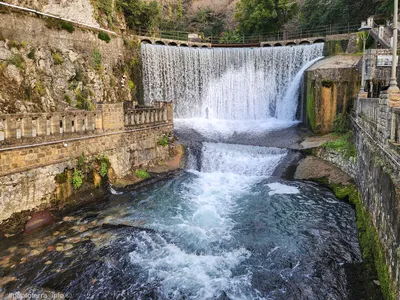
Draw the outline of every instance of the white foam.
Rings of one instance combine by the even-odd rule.
[[[272,183],[267,185],[271,190],[269,193],[270,196],[278,194],[299,194],[300,192],[300,190],[296,187],[286,185],[279,183]]]

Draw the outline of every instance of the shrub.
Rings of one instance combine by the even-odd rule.
[[[61,20],[59,27],[60,29],[68,31],[69,33],[73,33],[75,30],[74,25],[71,23],[66,22],[62,21]]]
[[[161,146],[168,146],[169,144],[169,140],[167,136],[163,136],[158,142],[158,145]]]
[[[45,88],[41,82],[42,81],[39,81],[36,83],[35,90],[40,96],[44,96],[46,93],[46,92]]]
[[[78,189],[82,186],[84,177],[83,172],[79,170],[75,170],[73,174],[72,175],[71,182],[72,184],[74,189]]]
[[[129,80],[128,84],[129,82],[129,88],[131,91],[134,90],[135,86],[134,82],[131,80]]]
[[[76,91],[75,89],[76,107],[76,108],[80,109],[87,110],[91,111],[95,109],[95,107],[93,103],[88,99],[88,92],[85,90],[82,91],[78,89]]]
[[[105,32],[101,32],[98,34],[98,38],[101,40],[106,41],[104,42],[109,43],[111,40],[110,36]]]
[[[65,94],[64,96],[64,100],[70,105],[72,105],[72,100],[69,96]]]
[[[105,177],[107,175],[108,169],[108,165],[107,163],[103,161],[104,162],[101,162],[99,173],[101,177]]]
[[[137,170],[135,173],[135,175],[141,179],[147,179],[151,177],[149,173],[145,170]]]
[[[66,170],[64,172],[56,175],[55,178],[56,183],[62,184],[67,182],[68,176],[68,174]]]
[[[64,61],[63,57],[57,52],[56,52],[54,53],[53,54],[53,60],[56,65],[59,65],[63,63]]]
[[[32,60],[35,60],[35,49],[32,48],[28,54],[27,55],[28,58]]]

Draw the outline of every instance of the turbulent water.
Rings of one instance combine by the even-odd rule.
[[[176,119],[200,118],[234,120],[264,120],[270,118],[276,118],[280,120],[291,121],[295,120],[298,101],[298,92],[301,78],[305,67],[322,56],[323,44],[308,45],[292,47],[225,49],[202,49],[175,47],[169,47],[144,44],[141,49],[143,65],[145,102],[149,104],[155,101],[165,100],[174,102],[174,110]]]

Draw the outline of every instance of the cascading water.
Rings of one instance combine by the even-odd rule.
[[[57,223],[48,236],[43,233],[30,237],[29,245],[34,245],[37,258],[23,261],[26,255],[26,241],[16,241],[21,247],[0,243],[0,253],[15,264],[9,268],[0,268],[0,276],[17,279],[6,284],[0,292],[15,293],[21,291],[34,297],[56,291],[67,295],[67,299],[315,299],[348,299],[348,288],[343,265],[360,261],[361,257],[357,236],[354,211],[349,204],[338,201],[331,192],[316,185],[279,179],[272,176],[279,163],[288,156],[289,151],[285,149],[244,145],[219,143],[209,142],[200,139],[189,156],[188,170],[180,176],[138,192],[121,191],[107,197],[109,202],[79,211],[64,222]],[[318,45],[276,49],[218,50],[200,50],[143,45],[146,100],[174,99],[176,115],[181,118],[221,118],[213,123],[223,127],[220,135],[225,136],[232,128],[237,129],[239,119],[243,128],[251,129],[257,121],[269,122],[268,117],[275,117],[279,119],[262,128],[276,129],[279,121],[293,121],[296,110],[298,89],[304,69],[321,55],[322,46]],[[46,251],[47,245],[56,245],[56,251]],[[203,131],[207,133],[211,129],[205,126]]]
[[[308,45],[292,47],[225,49],[200,49],[151,45],[144,44],[141,49],[143,65],[145,103],[150,104],[158,100],[174,101],[175,119],[202,118],[233,120],[264,120],[271,118],[287,121],[295,120],[298,98],[297,92],[304,68],[323,54],[323,44]]]

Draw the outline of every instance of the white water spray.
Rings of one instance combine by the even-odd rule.
[[[158,100],[174,101],[175,118],[183,119],[194,118],[222,119],[227,120],[265,120],[269,118],[276,118],[287,121],[294,121],[298,105],[298,90],[305,67],[312,61],[322,56],[323,44],[316,44],[291,47],[226,49],[201,49],[148,45],[142,45],[142,53],[144,80],[144,94],[146,105]]]

